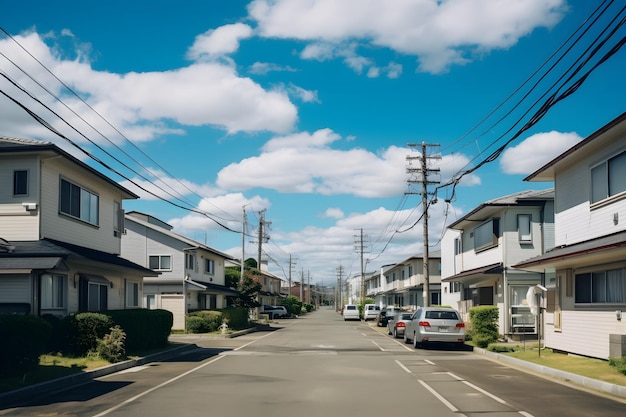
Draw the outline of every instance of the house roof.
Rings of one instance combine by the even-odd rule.
[[[158,276],[158,273],[132,262],[117,255],[59,241],[51,239],[44,239],[36,241],[27,241],[11,242],[12,251],[0,251],[0,269],[6,270],[13,269],[17,266],[24,267],[21,269],[51,269],[60,265],[60,261],[65,261],[69,259],[81,259],[108,264],[116,267],[135,270],[141,273],[145,276]]]
[[[67,159],[108,183],[121,191],[125,194],[127,199],[138,199],[139,196],[119,184],[97,170],[93,168],[51,142],[0,136],[0,153],[55,153]]]
[[[528,190],[512,194],[487,201],[478,206],[455,222],[447,227],[451,229],[462,229],[469,223],[483,222],[491,217],[498,212],[504,207],[529,205],[536,205],[554,199],[554,188],[540,190]]]
[[[465,282],[472,282],[480,279],[486,275],[495,274],[500,274],[504,271],[502,262],[496,263],[485,266],[464,271],[449,277],[442,279],[442,282],[458,281]]]
[[[543,254],[512,266],[514,268],[542,272],[546,269],[556,269],[584,267],[589,265],[606,264],[613,262],[623,261],[626,247],[626,231],[622,231],[614,234],[570,245],[561,246],[553,249]]]
[[[137,212],[130,212],[125,214],[125,220],[134,222],[140,225],[177,240],[189,246],[188,249],[201,249],[212,253],[228,260],[234,260],[234,257],[209,246],[203,244],[171,230],[163,225],[170,226],[166,223],[161,221],[157,223],[148,220],[148,218],[157,219],[145,214]]]
[[[606,133],[621,124],[626,122],[626,111],[619,116],[592,134],[546,164],[525,178],[524,181],[553,181],[555,170],[563,165],[571,163],[573,160],[587,155],[595,146],[603,146],[597,142],[601,142],[598,138],[604,137]],[[584,149],[585,152],[578,152]],[[611,141],[611,138],[606,139]]]

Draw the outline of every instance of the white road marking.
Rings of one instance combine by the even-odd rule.
[[[225,357],[226,356],[216,356],[215,358],[179,375],[164,382],[141,393],[135,396],[130,398],[115,406],[101,412],[92,417],[102,417],[109,414],[114,411],[124,406],[133,402],[146,395],[182,378],[203,368]],[[269,333],[261,337],[239,347],[234,349],[235,352],[251,344],[274,333]]]
[[[394,361],[404,370],[404,371],[408,373],[412,373],[412,371],[410,370],[399,361],[397,360]]]
[[[450,372],[448,372],[448,374],[457,380],[469,386],[475,390],[489,397],[502,404],[506,404],[508,405],[506,401],[473,384],[468,381],[461,378]]]
[[[455,413],[459,412],[459,410],[452,404],[448,401],[441,395],[435,390],[422,380],[418,380],[419,383],[423,386],[441,402],[448,407],[451,411]],[[465,414],[459,414],[461,416]]]

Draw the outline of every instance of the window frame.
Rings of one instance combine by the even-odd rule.
[[[532,226],[532,214],[518,214],[517,219],[518,239],[520,243],[531,243],[533,239]],[[522,225],[522,219],[527,219],[527,224]],[[522,230],[522,226],[527,226],[527,232]]]
[[[195,254],[186,252],[185,255],[185,269],[195,271]]]
[[[475,227],[473,231],[473,235],[474,251],[479,252],[498,246],[499,242],[500,232],[500,218],[495,218],[495,217],[486,221]],[[485,242],[480,242],[479,241],[477,245],[477,239],[482,238],[483,233],[486,236],[486,234],[482,232],[482,228],[486,227],[490,225],[490,229],[491,240],[489,241],[485,239]]]
[[[13,197],[24,197],[29,196],[29,181],[30,175],[29,170],[25,169],[19,169],[13,170]],[[21,187],[25,188],[25,192],[18,192]],[[19,178],[19,174],[24,174],[26,178]]]
[[[67,305],[67,276],[65,275],[50,273],[45,273],[40,276],[40,305],[42,310],[64,310]],[[45,294],[46,290],[44,280],[50,278],[50,289],[49,294]]]
[[[90,312],[104,311],[108,309],[108,290],[109,286],[105,284],[97,282],[93,282],[89,281],[87,284],[87,311]],[[96,290],[97,287],[97,308],[93,308],[92,302],[96,300],[96,298],[92,298],[92,291]]]
[[[589,172],[589,200],[591,205],[601,204],[612,199],[626,196],[626,180],[621,180],[625,182],[623,189],[613,190],[611,189],[617,185],[612,183],[612,179],[621,179],[626,171],[626,151],[622,151],[610,157],[605,160],[590,167]],[[612,166],[612,163],[616,163],[616,166]],[[617,171],[617,175],[611,173]],[[619,161],[622,164],[617,164]]]
[[[214,260],[209,258],[205,258],[204,261],[204,272],[205,274],[214,275],[215,273],[215,262]]]
[[[139,302],[140,304],[140,283],[132,281],[126,281],[126,307],[138,308],[140,307]]]
[[[611,269],[587,271],[575,274],[574,279],[574,301],[576,305],[626,305],[626,268],[620,267]],[[615,291],[614,285],[611,289],[610,279],[611,281],[610,273],[615,273],[616,271],[619,275],[620,280],[617,285],[621,287],[621,294]],[[617,294],[618,299],[615,298]]]
[[[170,255],[161,255],[155,254],[157,255],[149,255],[148,258],[148,268],[154,271],[172,271],[172,256]],[[152,267],[152,262],[151,262],[153,258],[157,258],[158,268],[156,268],[156,269]],[[164,268],[163,265],[163,259],[169,259],[169,268]]]
[[[66,216],[94,226],[99,226],[99,208],[100,200],[99,195],[61,176],[59,184],[59,213]]]

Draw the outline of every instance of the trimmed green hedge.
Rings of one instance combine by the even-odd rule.
[[[471,325],[471,330],[472,340],[478,347],[485,348],[491,343],[498,341],[499,331],[498,327],[499,311],[498,306],[485,305],[470,308],[469,314]]]
[[[126,351],[131,353],[143,350],[162,347],[167,345],[173,322],[173,315],[170,311],[159,309],[127,309],[125,310],[110,310],[105,312],[114,322],[122,328],[126,335]]]
[[[44,319],[31,315],[0,314],[0,375],[5,376],[28,370],[38,365],[39,361],[39,356],[44,353],[48,344],[52,330],[52,326]]]

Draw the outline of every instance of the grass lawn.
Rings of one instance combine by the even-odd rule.
[[[0,392],[3,392],[18,389],[27,386],[50,380],[101,367],[110,364],[107,361],[96,358],[72,358],[55,355],[42,355],[38,366],[31,370],[23,374],[0,378]]]
[[[608,361],[597,359],[565,354],[559,353],[555,353],[549,349],[541,350],[540,356],[536,344],[535,346],[523,348],[518,346],[515,351],[511,352],[500,351],[499,353],[526,361],[560,370],[595,379],[622,386],[626,386],[626,376],[610,365]]]

